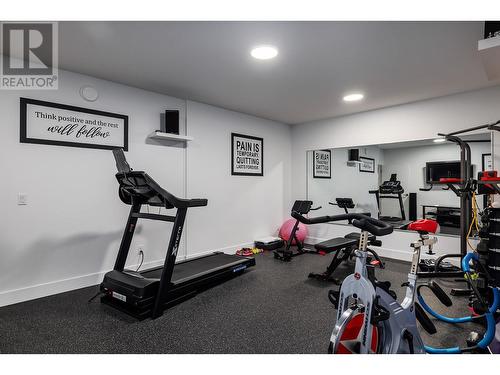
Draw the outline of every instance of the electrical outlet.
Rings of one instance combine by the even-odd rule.
[[[20,205],[27,205],[28,203],[28,198],[27,194],[23,193],[19,193],[18,196],[17,204]]]
[[[145,246],[142,244],[141,244],[137,246],[137,255],[139,256],[144,255],[145,250]]]

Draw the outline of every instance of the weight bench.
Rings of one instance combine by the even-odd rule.
[[[346,261],[352,256],[354,251],[358,246],[360,235],[360,233],[352,232],[343,237],[339,237],[318,243],[314,246],[318,253],[322,255],[330,253],[334,253],[332,260],[326,271],[322,273],[310,273],[307,277],[319,279],[325,281],[330,281],[340,285],[339,280],[332,277],[332,275],[337,268],[342,262]],[[374,264],[379,265],[382,269],[384,266],[377,253],[370,249],[366,249],[374,258]],[[381,240],[376,240],[375,236],[370,234],[368,238],[369,245],[381,246]]]
[[[322,255],[324,255],[333,252],[337,255],[339,250],[356,245],[358,241],[354,239],[343,237],[339,237],[337,238],[333,238],[326,241],[321,242],[314,245],[315,249]]]

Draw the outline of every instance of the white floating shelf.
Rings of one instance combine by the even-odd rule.
[[[168,140],[172,141],[185,142],[192,141],[193,139],[194,138],[188,136],[180,135],[158,131],[155,131],[148,136],[148,138],[159,140]]]
[[[489,80],[495,80],[500,78],[500,36],[490,38],[481,40],[478,43],[478,50],[482,60],[485,69]]]

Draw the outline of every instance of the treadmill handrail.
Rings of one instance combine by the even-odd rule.
[[[117,173],[116,176],[118,181],[127,180],[127,178],[142,177],[145,181],[149,188],[153,191],[159,196],[166,201],[172,206],[176,208],[181,208],[196,207],[207,206],[209,200],[199,198],[193,199],[189,199],[179,198],[165,190],[157,183],[146,173],[142,171],[133,171],[126,173]],[[121,182],[119,186],[122,186]]]

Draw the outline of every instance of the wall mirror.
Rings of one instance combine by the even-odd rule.
[[[339,214],[346,211],[368,213],[392,224],[396,229],[400,229],[410,221],[422,218],[432,218],[437,220],[441,227],[441,234],[450,235],[459,235],[460,201],[454,193],[441,184],[434,184],[442,177],[460,177],[460,149],[456,144],[437,138],[433,139],[403,142],[389,144],[313,150],[307,151],[307,199],[313,201],[315,206],[321,206],[320,210],[314,212],[314,216]],[[473,175],[477,176],[478,171],[491,169],[492,157],[491,134],[487,132],[474,134],[462,137],[469,143],[471,150]],[[477,203],[481,209],[485,204],[483,196],[477,196]]]

